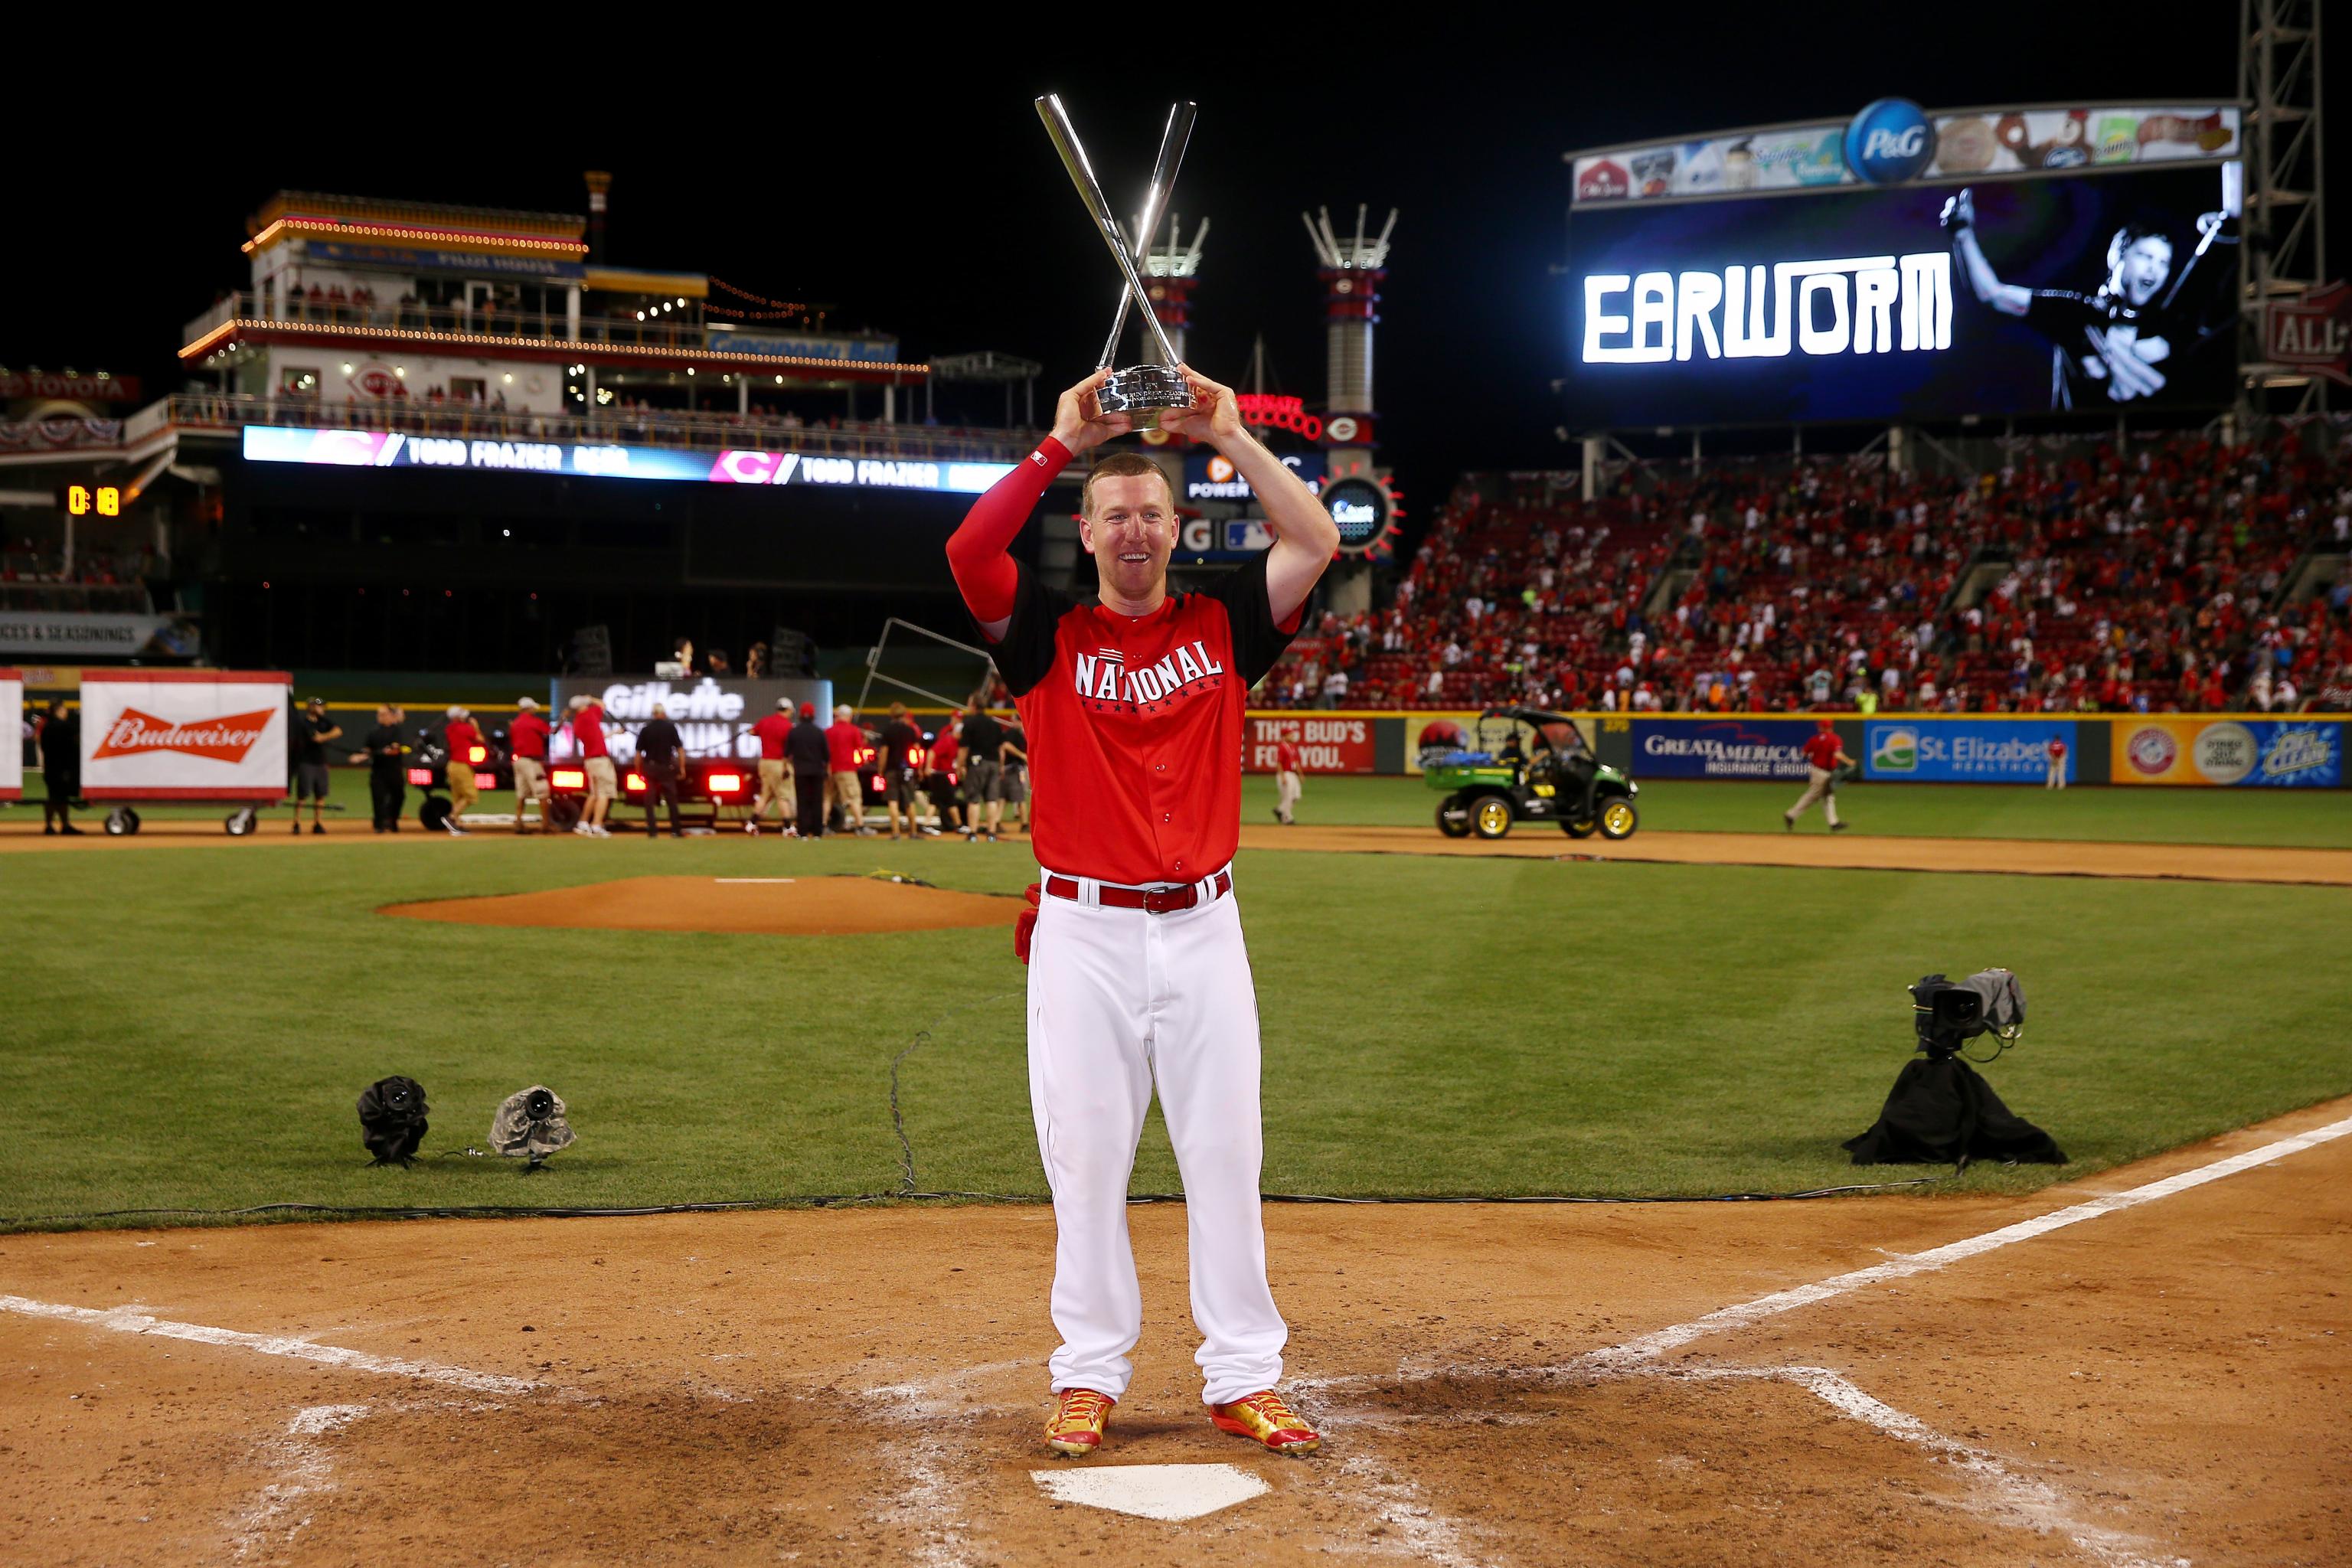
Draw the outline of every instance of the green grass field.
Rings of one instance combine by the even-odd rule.
[[[337,1205],[621,1205],[890,1193],[901,1176],[888,1107],[890,1060],[928,1031],[901,1072],[901,1099],[922,1189],[1043,1196],[1022,1067],[1022,971],[1000,931],[814,939],[503,929],[394,920],[373,912],[384,902],[551,888],[656,872],[721,876],[907,871],[950,887],[1013,894],[1034,875],[1024,847],[854,841],[430,839],[0,856],[11,937],[0,1047],[0,1217],[220,1207],[286,1201]],[[2025,1043],[1987,1075],[2075,1157],[2066,1169],[1975,1170],[1937,1190],[2029,1189],[2352,1089],[2342,1018],[2352,1003],[2352,892],[2325,888],[1257,852],[1238,868],[1265,1023],[1267,1191],[1339,1194],[1645,1194],[1789,1190],[1921,1173],[1848,1165],[1837,1142],[1866,1126],[1911,1045],[1905,984],[1927,970],[2017,969],[2033,1008]],[[1901,788],[1854,790],[1850,811],[1864,831],[2343,845],[2351,811],[2341,795]],[[436,1157],[483,1141],[499,1099],[536,1080],[566,1097],[582,1142],[531,1177],[506,1161]],[[424,1161],[411,1171],[365,1169],[352,1103],[368,1080],[393,1071],[422,1079],[435,1108]],[[1643,791],[1646,826],[1777,828],[1777,786],[1690,785]],[[1307,821],[1424,821],[1433,795],[1415,781],[1314,780],[1301,812]],[[1179,1185],[1156,1126],[1137,1165],[1137,1192]],[[1271,795],[1253,779],[1244,809],[1263,819]]]

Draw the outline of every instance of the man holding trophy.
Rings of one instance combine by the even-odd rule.
[[[1307,597],[1339,545],[1339,531],[1316,498],[1241,423],[1234,392],[1178,363],[1145,299],[1139,270],[1056,99],[1037,107],[1127,283],[1119,316],[1135,301],[1161,363],[1113,372],[1118,326],[1097,372],[1059,396],[1052,435],[975,505],[947,547],[956,583],[1018,707],[1033,774],[1033,843],[1044,877],[1029,951],[1028,1054],[1033,1110],[1058,1226],[1051,1312],[1062,1342],[1049,1362],[1056,1405],[1045,1436],[1056,1454],[1095,1454],[1130,1378],[1142,1308],[1127,1226],[1127,1183],[1155,1085],[1186,1190],[1194,1319],[1208,1413],[1217,1426],[1281,1453],[1313,1453],[1320,1438],[1277,1394],[1286,1330],[1267,1286],[1259,1190],[1262,1148],[1258,1016],[1230,863],[1237,845],[1244,712],[1248,692],[1294,637]],[[1082,489],[1081,541],[1097,563],[1099,596],[1085,603],[1036,580],[1006,549],[1063,467],[1105,442],[1151,424],[1223,452],[1262,500],[1274,545],[1205,592],[1171,595],[1166,574],[1180,523],[1163,470],[1133,452],[1096,460]],[[1166,199],[1192,117],[1189,103],[1175,110],[1135,233],[1150,234]]]

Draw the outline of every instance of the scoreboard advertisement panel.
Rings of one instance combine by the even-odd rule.
[[[2206,408],[2227,405],[2234,391],[2241,164],[2208,161],[2069,176],[1934,184],[1851,185],[1792,195],[1578,206],[1569,222],[1567,412],[1571,425],[1586,429]]]

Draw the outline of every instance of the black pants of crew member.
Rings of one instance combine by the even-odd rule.
[[[681,834],[678,807],[681,786],[681,773],[675,763],[667,765],[646,763],[644,767],[646,788],[645,805],[647,836],[656,836],[656,809],[666,801],[667,808],[670,832],[674,837]]]
[[[401,768],[371,767],[370,779],[373,827],[378,831],[397,832],[404,801],[405,782]]]
[[[798,833],[804,838],[821,837],[824,826],[824,799],[827,779],[824,772],[802,767],[795,769],[793,775],[796,799],[796,825]]]

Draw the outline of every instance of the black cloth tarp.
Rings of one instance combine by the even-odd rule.
[[[1906,1163],[1960,1163],[1976,1158],[2023,1163],[2065,1163],[2067,1158],[2047,1133],[2013,1114],[1981,1076],[1958,1057],[1913,1059],[1902,1068],[1876,1121],[1867,1131],[1843,1143],[1856,1164]]]

